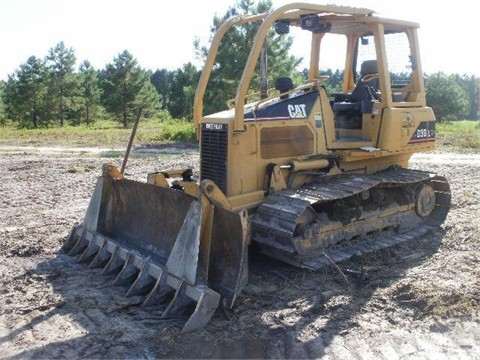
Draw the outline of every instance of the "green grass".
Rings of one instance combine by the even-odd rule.
[[[126,129],[119,123],[114,121],[103,120],[95,122],[93,125],[87,127],[87,125],[56,127],[37,129],[18,129],[14,125],[10,124],[0,127],[0,145],[7,146],[58,146],[73,147],[126,148],[131,135],[133,124]],[[185,120],[175,120],[169,118],[165,119],[141,119],[136,134],[134,144],[136,146],[144,144],[153,144],[181,141],[191,141],[196,139],[195,131],[192,123]]]
[[[17,129],[11,122],[0,128],[0,145],[7,146],[54,146],[77,147],[92,147],[118,149],[123,149],[127,146],[132,130],[132,124],[127,130],[117,121],[101,120],[88,127],[86,125],[57,127],[42,129]],[[152,119],[141,119],[134,142],[134,146],[145,145],[152,145],[171,142],[191,141],[196,139],[195,131],[192,123],[186,120],[176,120],[166,115]],[[464,120],[441,123],[437,123],[437,151],[480,152],[480,122]],[[112,150],[111,156],[116,156],[116,151]]]
[[[14,126],[10,124],[0,128],[1,141],[2,145],[25,146],[60,146],[83,147],[114,147],[121,144],[124,146],[128,141],[131,130],[121,128],[116,122],[108,121],[100,121],[89,127],[83,125],[45,128],[37,129],[18,129]]]
[[[192,123],[183,119],[178,120],[172,119],[160,120],[143,127],[144,128],[139,127],[138,136],[138,141],[144,143],[160,143],[168,141],[191,141],[196,139],[196,134]]]
[[[453,121],[436,124],[437,136],[437,147],[439,150],[452,151],[480,152],[480,121],[475,121],[464,120],[460,121]]]

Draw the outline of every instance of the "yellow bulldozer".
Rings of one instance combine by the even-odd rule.
[[[82,223],[74,228],[62,249],[93,267],[102,267],[105,274],[115,274],[114,284],[129,284],[127,295],[144,294],[144,305],[165,303],[164,317],[191,311],[183,328],[185,332],[205,327],[219,305],[231,309],[248,280],[248,251],[251,244],[262,253],[296,266],[313,270],[346,260],[355,255],[380,250],[420,236],[445,221],[450,205],[450,186],[443,176],[407,168],[413,153],[435,149],[435,115],[426,102],[416,23],[382,18],[369,9],[293,2],[266,13],[233,17],[222,24],[213,38],[197,88],[194,103],[194,125],[197,131],[200,152],[199,177],[196,182],[192,169],[167,170],[148,174],[145,182],[129,180],[112,163],[104,165]],[[234,97],[222,112],[203,115],[203,101],[221,41],[230,28],[246,26],[256,24],[258,29]],[[255,72],[265,74],[262,54],[268,33],[289,34],[293,29],[309,36],[310,51],[308,80],[296,87],[288,76],[277,78],[273,89],[251,89]],[[320,74],[326,43],[343,44],[335,55],[342,60],[343,82],[339,93],[327,93],[328,78]]]

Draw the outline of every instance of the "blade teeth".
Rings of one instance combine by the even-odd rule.
[[[181,315],[192,302],[194,300],[186,296],[186,284],[183,280],[177,288],[173,297],[160,317],[167,318],[173,315]]]
[[[112,255],[112,254],[108,249],[108,241],[104,240],[98,252],[91,262],[90,263],[88,267],[92,269],[94,268],[103,267],[107,264],[110,259]]]
[[[104,239],[99,236],[94,236],[93,240],[91,241],[87,247],[80,256],[78,260],[76,261],[81,262],[91,262],[91,261],[98,253],[103,245],[105,241]]]
[[[113,282],[113,285],[119,285],[131,282],[132,279],[138,277],[139,271],[135,265],[136,261],[138,264],[138,257],[131,253],[128,253],[123,267]]]
[[[82,230],[81,236],[78,239],[71,249],[69,250],[68,255],[70,256],[74,256],[80,254],[88,247],[89,243],[88,239],[87,241],[87,235],[89,234]]]
[[[127,297],[137,295],[142,295],[150,292],[152,287],[155,282],[155,278],[150,275],[148,271],[150,263],[150,258],[148,257],[142,260],[142,262],[140,266],[140,270],[137,277],[130,287],[126,295]]]
[[[196,303],[195,309],[183,327],[182,332],[190,332],[205,327],[218,307],[220,300],[220,294],[203,285],[193,285],[168,272],[165,266],[152,263],[150,257],[143,257],[122,247],[112,240],[100,234],[92,234],[82,227],[78,227],[73,232],[62,248],[70,255],[79,255],[78,262],[89,262],[88,268],[103,267],[102,274],[118,273],[113,281],[113,285],[118,285],[133,281],[126,295],[129,296],[146,294],[142,307],[154,305],[169,301],[161,317],[165,318],[182,314],[192,303]]]
[[[110,259],[103,269],[101,273],[104,275],[112,274],[117,272],[122,268],[124,264],[124,260],[121,255],[123,249],[118,246],[117,246],[113,252],[111,257]]]
[[[156,267],[158,272],[155,283],[153,287],[146,297],[143,303],[142,302],[142,307],[151,306],[163,302],[166,297],[173,291],[167,284],[167,274],[162,268]]]
[[[65,241],[61,248],[61,250],[68,253],[74,246],[77,243],[79,238],[81,238],[82,232],[83,232],[83,228],[79,226],[80,227],[75,227],[72,231],[70,235]]]

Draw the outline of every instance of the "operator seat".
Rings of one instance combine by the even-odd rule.
[[[361,129],[361,115],[364,113],[371,113],[373,106],[373,101],[378,99],[377,90],[378,92],[379,86],[378,77],[373,76],[368,78],[364,82],[363,79],[368,75],[373,75],[378,73],[377,60],[367,60],[362,63],[360,71],[360,77],[354,89],[351,94],[340,94],[335,97],[335,102],[331,105],[335,116],[336,127],[340,128],[355,129]]]
[[[285,99],[289,97],[289,94],[282,94],[294,89],[293,80],[289,77],[280,77],[276,79],[275,84],[275,89],[279,91],[282,95],[281,94],[280,99]]]
[[[366,81],[362,80],[368,75],[373,75],[378,73],[378,68],[376,60],[367,60],[362,63],[360,73],[360,77],[354,89],[351,94],[351,102],[361,102],[362,100],[367,101],[373,100],[372,97],[374,96],[372,92],[378,91],[379,87],[378,81],[378,77],[372,77]]]

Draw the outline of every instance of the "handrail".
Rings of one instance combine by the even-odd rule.
[[[322,76],[318,78],[310,81],[293,89],[279,94],[279,95],[268,97],[264,99],[262,99],[256,102],[253,111],[257,111],[260,106],[261,105],[276,98],[276,97],[280,97],[285,95],[289,95],[306,89],[310,89],[317,88],[323,84],[330,77],[326,76]]]
[[[248,16],[239,16],[233,17],[225,21],[217,30],[212,40],[212,42],[197,87],[194,100],[193,119],[195,128],[197,128],[200,123],[203,116],[203,97],[212,71],[216,56],[218,52],[219,46],[223,37],[230,28],[235,25],[240,25],[248,22],[259,21],[266,13],[261,13],[263,14]]]
[[[367,16],[371,15],[373,11],[369,9],[343,6],[323,5],[304,3],[292,3],[280,7],[272,12],[255,15],[238,16],[229,19],[222,24],[218,29],[213,38],[207,58],[196,90],[194,102],[194,124],[197,129],[203,116],[203,99],[207,84],[209,80],[220,43],[224,35],[232,26],[252,22],[263,20],[256,35],[238,87],[235,99],[235,117],[233,130],[237,132],[244,131],[243,117],[244,109],[244,101],[258,57],[267,34],[274,22],[282,17],[293,19],[298,19],[300,15],[312,13],[325,13]]]

